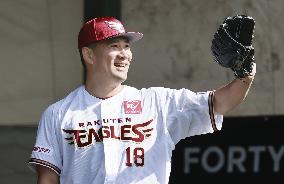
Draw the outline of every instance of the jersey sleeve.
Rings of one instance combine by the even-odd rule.
[[[60,148],[59,143],[61,142],[57,139],[61,136],[58,136],[60,132],[60,128],[57,128],[56,115],[52,106],[50,106],[50,107],[46,109],[41,118],[38,127],[36,141],[32,151],[31,157],[29,161],[28,162],[28,166],[33,170],[35,170],[35,166],[38,164],[47,167],[51,169],[59,175],[60,175],[62,166],[62,158],[60,152]]]
[[[182,139],[192,136],[197,135],[209,133],[220,130],[222,126],[223,116],[214,112],[213,103],[214,91],[200,92],[196,93],[191,91],[187,89],[178,89],[180,90],[172,89],[164,89],[162,97],[161,109],[163,110],[163,113],[166,120],[166,125],[173,142],[176,144]]]

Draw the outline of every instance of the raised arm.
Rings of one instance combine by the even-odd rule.
[[[220,88],[215,91],[214,102],[214,109],[216,113],[223,114],[223,115],[231,110],[241,103],[245,98],[246,97],[254,78],[256,71],[256,66],[254,63],[253,71],[251,75],[244,78],[237,78],[235,79],[230,83]]]
[[[44,166],[38,165],[36,166],[38,177],[37,184],[59,184],[59,176],[52,170]]]
[[[211,48],[214,59],[217,63],[226,68],[230,68],[234,73],[237,78],[227,85],[220,88],[215,91],[214,102],[214,110],[218,113],[223,115],[234,108],[244,100],[249,90],[255,75],[256,71],[256,65],[254,59],[254,48],[252,42],[254,35],[255,22],[253,18],[249,16],[242,15],[238,15],[233,17],[227,17],[221,25],[220,25],[213,38]]]

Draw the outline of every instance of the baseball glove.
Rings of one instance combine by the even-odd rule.
[[[211,49],[214,59],[217,63],[224,67],[232,69],[234,73],[237,78],[243,78],[247,76],[251,75],[253,67],[254,59],[254,49],[252,45],[252,42],[254,35],[255,22],[253,18],[248,16],[242,15],[238,15],[233,17],[227,17],[224,21],[219,27],[217,31],[214,35],[212,42]]]

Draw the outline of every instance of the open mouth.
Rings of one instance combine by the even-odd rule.
[[[123,68],[127,66],[127,64],[121,63],[114,63],[114,66],[121,68]]]

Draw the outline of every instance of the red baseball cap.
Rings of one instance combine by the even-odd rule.
[[[89,21],[84,24],[79,33],[78,38],[78,48],[81,49],[82,47],[90,45],[90,44],[98,41],[116,37],[121,36],[127,37],[129,41],[130,42],[134,42],[142,38],[144,34],[137,32],[126,32],[121,22],[113,17],[99,17],[101,18],[96,18]]]

